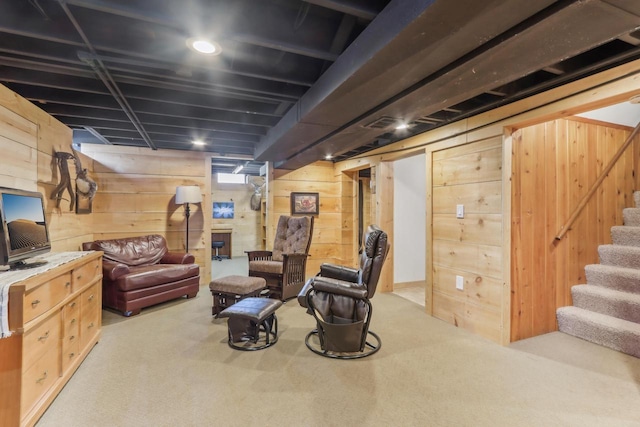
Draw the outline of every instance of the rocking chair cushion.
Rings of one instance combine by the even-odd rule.
[[[310,217],[293,217],[281,216],[278,223],[274,244],[272,258],[275,261],[283,262],[283,254],[292,254],[297,253],[302,254],[307,253],[310,240],[310,235],[312,231],[312,225]]]
[[[249,261],[249,269],[250,271],[266,273],[275,274],[283,274],[283,264],[281,261],[259,260]]]

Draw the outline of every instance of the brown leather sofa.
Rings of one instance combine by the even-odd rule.
[[[187,253],[168,252],[165,238],[160,235],[148,235],[137,237],[97,241],[82,243],[83,250],[103,251],[103,306],[122,312],[124,316],[138,315],[143,308],[183,296],[191,298],[196,296],[199,290],[199,267],[195,262],[194,256]]]

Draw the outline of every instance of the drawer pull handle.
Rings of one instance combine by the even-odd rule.
[[[70,306],[72,308],[74,308],[76,306],[76,302],[75,301],[71,303]]]
[[[48,371],[45,371],[43,374],[43,376],[36,380],[36,383],[39,384],[46,380],[48,375]]]
[[[38,341],[42,341],[47,339],[49,336],[49,331],[47,331],[44,335],[39,337],[38,340]]]
[[[75,357],[75,353],[73,352],[69,354],[69,359],[71,359]]]
[[[92,321],[87,327],[87,329],[89,329],[93,327],[94,327],[94,323]]]
[[[41,301],[39,300],[35,300],[31,302],[32,308],[36,307]]]
[[[76,319],[74,318],[70,320],[70,324],[74,324],[76,321]]]
[[[78,275],[77,278],[77,280],[81,280],[82,279],[82,275]]]
[[[93,293],[92,296],[91,294],[88,298],[88,301],[92,301],[94,297]]]
[[[65,285],[67,287],[69,287],[71,284],[71,282],[66,282]]]
[[[75,340],[75,336],[70,336],[69,340],[71,341]]]

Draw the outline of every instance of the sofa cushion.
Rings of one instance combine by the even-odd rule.
[[[299,253],[303,254],[307,252],[311,237],[311,217],[306,216],[300,217],[293,217],[281,216],[277,227],[272,256],[273,261],[283,261],[283,254],[288,254]]]
[[[95,250],[103,251],[105,259],[131,266],[151,265],[157,264],[168,251],[165,238],[156,234],[129,238],[105,240],[98,240],[91,243],[90,249]]]
[[[157,265],[138,266],[130,267],[131,273],[121,277],[114,282],[119,291],[123,292],[150,287],[167,283],[173,282],[192,277],[197,277],[199,274],[199,266],[196,264],[155,264]]]

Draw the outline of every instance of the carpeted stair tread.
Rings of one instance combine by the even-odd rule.
[[[615,226],[611,228],[611,233],[613,244],[617,245],[628,246],[640,246],[640,226]]]
[[[625,226],[640,226],[640,208],[624,208],[623,211],[623,220]]]
[[[598,252],[601,264],[612,265],[629,268],[635,268],[640,269],[640,247],[631,246],[609,245],[600,245],[598,248]]]
[[[640,324],[640,295],[627,293],[592,285],[578,285],[571,288],[571,292],[574,306],[587,310],[615,317]]]
[[[585,267],[586,278],[589,285],[602,287],[630,293],[640,294],[640,270],[615,266],[599,264],[592,264]]]
[[[640,324],[624,320],[572,306],[558,308],[557,313],[558,325],[561,332],[581,338],[591,342],[611,348],[636,357],[640,357]]]
[[[633,193],[633,196],[635,204],[636,207],[640,207],[640,191],[637,191]]]

